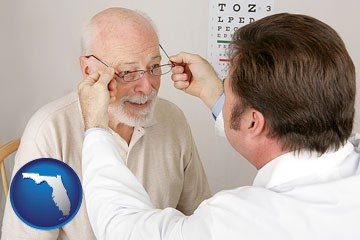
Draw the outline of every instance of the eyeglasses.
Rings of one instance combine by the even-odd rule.
[[[160,76],[169,73],[175,65],[173,62],[171,62],[168,55],[161,45],[160,43],[159,46],[167,57],[171,63],[172,64],[165,64],[161,65],[157,64],[152,65],[149,70],[143,70],[127,71],[115,72],[116,78],[114,79],[126,82],[130,82],[135,81],[141,79],[144,75],[145,73],[149,72],[151,75],[156,76]],[[88,58],[93,57],[107,67],[109,67],[109,65],[99,58],[94,55],[88,55],[84,57]]]

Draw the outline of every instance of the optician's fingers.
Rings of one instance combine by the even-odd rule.
[[[172,73],[171,78],[172,79],[174,83],[174,87],[180,90],[183,90],[187,88],[190,84],[190,78],[188,73],[185,73],[185,68],[182,66],[177,66],[172,69]]]
[[[189,77],[187,73],[183,73],[179,74],[172,74],[171,78],[174,82],[179,81],[189,81]]]
[[[99,78],[100,76],[100,74],[96,72],[97,73],[93,73],[89,75],[78,85],[78,89],[82,88],[86,86],[93,86]]]
[[[184,90],[184,91],[189,87],[190,83],[189,81],[177,81],[175,82],[174,83],[174,87],[180,90]]]
[[[98,88],[99,87],[109,92],[110,100],[110,101],[114,101],[115,100],[116,92],[116,81],[111,84],[110,83],[112,79],[113,81],[114,75],[114,69],[112,68],[108,68],[103,72],[96,72],[89,75],[78,85],[78,92],[84,92],[84,91],[88,93],[93,91],[95,90],[96,92],[96,89],[90,90],[94,87]]]
[[[100,76],[98,80],[98,81],[94,84],[99,85],[107,89],[108,89],[108,86],[111,80],[114,79],[115,73],[114,69],[111,67],[107,67],[104,72],[100,72]]]
[[[185,69],[184,66],[176,65],[178,66],[173,67],[172,69],[172,73],[175,74],[184,73]]]
[[[197,55],[188,53],[186,52],[181,52],[178,54],[170,57],[170,61],[174,62],[180,65],[185,64],[190,64],[195,63],[199,61],[199,57],[201,60],[201,57]]]
[[[185,68],[182,66],[177,66],[172,69],[172,73],[171,77],[173,81],[183,81],[188,79],[188,77],[186,73],[185,72]]]

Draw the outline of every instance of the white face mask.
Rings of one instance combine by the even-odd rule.
[[[215,134],[218,136],[225,137],[224,125],[224,121],[222,111],[221,111],[217,117],[215,123]]]

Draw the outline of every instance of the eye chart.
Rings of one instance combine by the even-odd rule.
[[[238,28],[269,15],[273,14],[274,10],[273,8],[274,4],[274,0],[210,0],[209,19],[209,28],[208,51],[208,60],[215,69],[218,75],[222,79],[226,78],[229,62],[228,56],[226,51],[232,38],[233,34]]]

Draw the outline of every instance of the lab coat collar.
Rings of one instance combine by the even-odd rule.
[[[335,168],[339,167],[354,150],[354,146],[351,142],[347,142],[345,145],[336,151],[327,152],[320,156],[316,153],[307,151],[295,152],[289,152],[274,159],[259,170],[254,181],[253,186],[263,187],[277,191],[284,191],[299,185],[315,183],[328,178],[329,174],[333,174]]]

